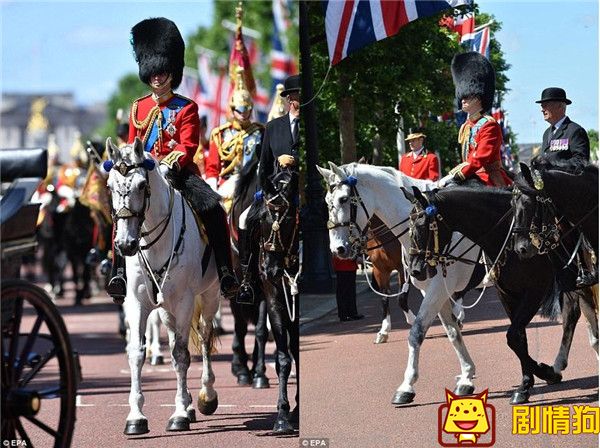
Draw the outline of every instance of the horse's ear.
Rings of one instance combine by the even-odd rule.
[[[407,189],[404,187],[400,187],[400,188],[407,200],[411,202],[411,203],[415,201],[415,197],[412,192]]]
[[[106,141],[106,151],[108,155],[110,160],[112,160],[115,164],[120,158],[120,153],[117,147],[114,146],[112,142],[111,137],[108,137]]]
[[[316,165],[316,167],[318,171],[328,184],[330,184],[334,176],[333,172],[325,168],[319,167],[321,166]]]
[[[521,162],[520,165],[519,163],[520,167],[521,174],[524,180],[531,186],[533,186],[534,182],[531,173],[530,168],[525,164]]]
[[[134,154],[138,160],[143,160],[144,158],[144,150],[142,141],[136,136],[133,145]]]
[[[415,199],[419,201],[423,208],[425,208],[429,205],[429,201],[427,199],[419,189],[415,186],[412,187],[412,188]]]
[[[330,167],[334,174],[340,178],[340,180],[345,180],[347,177],[346,173],[339,167],[334,163],[330,161],[329,162]]]
[[[364,157],[366,156],[362,156],[358,161],[357,163],[361,164],[365,164],[367,163],[367,159]]]

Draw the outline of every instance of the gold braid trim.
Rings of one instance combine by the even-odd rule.
[[[137,116],[138,102],[140,100],[135,100],[132,106],[131,115],[133,124],[136,129],[145,131],[142,140],[144,146],[145,146],[150,134],[152,127],[151,125],[157,117],[157,116],[162,115],[160,108],[157,104],[151,109],[145,119],[141,122],[137,120]],[[159,129],[159,138],[162,148],[162,133]]]

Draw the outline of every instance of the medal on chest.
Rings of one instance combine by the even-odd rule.
[[[167,119],[167,123],[166,132],[171,136],[173,136],[177,130],[174,123],[175,123],[176,119],[177,112],[174,110],[169,110],[168,116]]]

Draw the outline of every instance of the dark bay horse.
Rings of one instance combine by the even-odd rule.
[[[259,268],[263,291],[267,303],[268,313],[277,350],[276,368],[279,381],[279,394],[277,406],[277,419],[273,429],[275,434],[292,434],[299,421],[299,302],[296,298],[297,290],[296,280],[300,269],[299,244],[299,229],[297,173],[291,170],[284,169],[275,174],[272,180],[273,190],[264,192],[263,203],[258,210],[260,221],[260,239]],[[296,408],[291,412],[288,398],[287,387],[292,365],[292,356],[296,366]]]
[[[422,193],[416,189],[407,195],[414,203],[411,233],[412,242],[410,262],[410,273],[417,278],[424,277],[431,272],[431,256],[448,256],[440,252],[446,247],[453,231],[458,231],[479,245],[491,260],[495,260],[492,272],[501,301],[510,321],[506,342],[520,360],[522,372],[521,384],[512,395],[511,404],[519,404],[528,402],[535,376],[550,383],[561,382],[562,376],[550,366],[535,361],[528,353],[526,327],[541,307],[543,316],[555,319],[559,311],[560,291],[557,286],[551,260],[545,256],[536,256],[522,261],[512,250],[505,250],[511,231],[511,204],[512,192],[508,189],[500,189],[474,185],[457,187]],[[568,318],[575,317],[569,314]]]
[[[255,388],[269,388],[269,380],[265,373],[265,347],[268,335],[267,322],[267,305],[258,283],[254,286],[255,296],[255,303],[251,305],[238,303],[234,300],[229,301],[234,319],[234,336],[232,348],[233,353],[232,366],[232,374],[237,377],[239,385],[251,385]],[[237,275],[240,279],[243,275],[239,261],[238,227],[240,215],[251,205],[254,199],[254,195],[258,188],[258,174],[257,170],[258,160],[254,160],[246,165],[242,170],[236,185],[233,203],[230,212],[230,231],[232,243],[232,249],[233,265]],[[255,340],[252,358],[253,366],[251,371],[248,367],[248,355],[244,344],[250,322],[255,326]],[[255,275],[256,284],[259,278]]]

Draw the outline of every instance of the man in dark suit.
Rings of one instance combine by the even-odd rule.
[[[292,75],[285,80],[284,89],[280,95],[286,99],[289,105],[289,113],[274,119],[267,123],[263,136],[259,169],[259,183],[262,190],[271,192],[273,188],[270,179],[279,167],[297,169],[299,161],[299,140],[300,131],[299,127],[300,111],[300,75]],[[255,233],[258,229],[258,212],[262,203],[262,194],[257,193],[253,205],[240,216],[238,234],[240,263],[243,274],[243,278],[237,298],[238,303],[254,303],[253,279],[257,270],[257,262],[258,258],[257,239]],[[291,187],[297,192],[298,184]]]
[[[270,188],[269,177],[274,173],[276,166],[286,167],[297,166],[299,158],[298,151],[299,139],[300,101],[300,75],[294,75],[289,77],[285,80],[284,89],[280,95],[288,100],[289,108],[289,112],[281,117],[274,119],[267,123],[263,138],[261,157],[259,169],[259,176],[260,184],[263,190]]]
[[[572,103],[566,96],[565,89],[554,87],[543,89],[540,100],[535,102],[541,104],[541,110],[544,118],[551,126],[545,131],[543,136],[542,151],[546,154],[549,161],[555,160],[560,161],[568,160],[575,157],[587,161],[589,160],[590,150],[589,138],[586,131],[576,123],[570,120],[566,115],[566,106]]]

